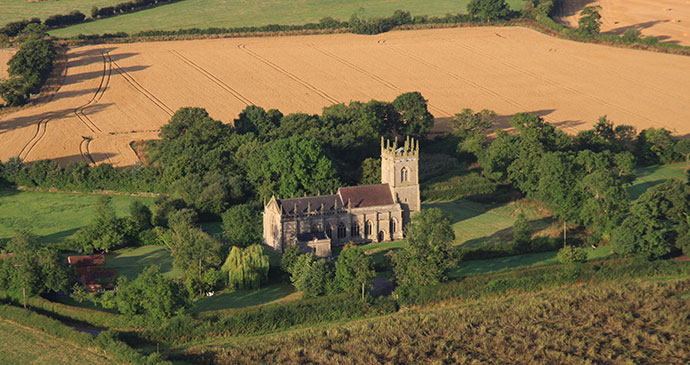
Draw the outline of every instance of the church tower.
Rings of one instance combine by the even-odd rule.
[[[396,202],[400,203],[403,211],[403,224],[409,223],[411,217],[417,212],[421,210],[420,192],[418,175],[419,169],[418,165],[419,155],[419,141],[416,141],[408,136],[403,146],[398,148],[397,137],[391,146],[390,141],[381,139],[381,180],[383,184],[387,183],[392,189]]]

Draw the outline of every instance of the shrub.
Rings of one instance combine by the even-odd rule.
[[[565,264],[570,263],[577,263],[586,262],[588,257],[587,251],[583,248],[579,247],[568,246],[568,247],[563,248],[558,251],[558,259],[560,262]]]

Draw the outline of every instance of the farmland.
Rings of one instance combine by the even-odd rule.
[[[169,30],[193,28],[226,27],[258,26],[272,24],[301,24],[316,22],[325,17],[331,17],[342,20],[348,20],[352,14],[367,17],[389,16],[397,9],[408,11],[415,15],[441,16],[447,13],[465,13],[469,0],[331,0],[302,0],[296,1],[284,0],[237,1],[233,0],[187,0],[135,13],[78,25],[50,32],[55,36],[66,37],[82,34],[96,34],[121,31],[130,33],[145,30]],[[521,9],[525,0],[509,0],[508,3],[515,9]],[[91,9],[89,3],[86,10]]]
[[[573,133],[591,126],[599,116],[606,115],[616,123],[635,125],[639,129],[662,126],[681,135],[690,133],[690,97],[685,91],[690,83],[690,58],[566,41],[520,27],[502,28],[483,27],[477,28],[391,32],[375,36],[362,36],[350,34],[163,42],[81,47],[69,50],[69,66],[64,84],[54,99],[47,103],[0,116],[0,130],[4,142],[0,161],[18,155],[27,161],[51,158],[63,164],[83,160],[128,167],[139,161],[129,142],[156,138],[159,129],[179,107],[204,106],[215,119],[231,122],[245,106],[252,104],[292,112],[318,113],[324,106],[356,100],[389,100],[406,91],[419,91],[429,100],[430,110],[437,118],[437,130],[447,130],[446,119],[465,107],[494,109],[499,115],[499,127],[507,127],[506,117],[518,112],[534,112],[565,131]]]
[[[674,0],[636,0],[623,2],[611,0],[565,0],[558,20],[572,27],[576,27],[580,12],[585,5],[599,5],[603,8],[601,12],[602,18],[602,32],[612,34],[622,34],[625,30],[633,28],[639,29],[643,35],[658,36],[661,41],[670,42],[686,45],[690,45],[690,2]]]

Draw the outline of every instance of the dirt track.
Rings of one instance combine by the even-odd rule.
[[[690,132],[690,57],[662,54],[565,41],[522,28],[469,28],[459,29],[392,32],[375,36],[341,35],[230,39],[91,46],[70,50],[66,82],[51,102],[0,117],[1,161],[17,155],[29,161],[51,157],[62,163],[81,160],[112,163],[118,166],[133,165],[138,159],[128,143],[135,140],[155,138],[158,130],[180,106],[205,107],[214,118],[230,123],[246,105],[254,104],[283,111],[317,113],[325,106],[335,103],[369,99],[391,100],[401,92],[418,90],[426,97],[441,130],[445,119],[465,107],[492,109],[505,118],[517,112],[536,112],[570,133],[589,128],[599,116],[606,114],[615,122],[635,125],[640,129],[652,126],[665,127],[684,135]]]
[[[571,27],[577,27],[577,21],[579,17],[579,13],[586,5],[600,5],[602,9],[602,32],[612,34],[622,34],[626,29],[635,28],[640,29],[643,35],[650,35],[659,37],[661,41],[681,44],[690,46],[690,0],[597,0],[565,0],[561,15],[561,21]]]

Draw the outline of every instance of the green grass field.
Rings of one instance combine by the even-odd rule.
[[[210,297],[205,297],[196,301],[191,311],[192,313],[196,313],[228,309],[242,308],[252,306],[261,305],[294,299],[298,299],[300,296],[295,291],[292,285],[284,283],[274,284],[255,290],[228,291],[216,292],[214,296]]]
[[[123,275],[130,279],[134,279],[147,267],[153,265],[159,265],[162,273],[167,276],[172,277],[181,277],[183,273],[173,268],[171,253],[162,246],[143,246],[134,248],[125,248],[114,251],[106,255],[106,267],[110,269],[115,269],[119,275]]]
[[[631,199],[635,199],[649,188],[664,182],[666,180],[672,178],[686,179],[688,164],[683,162],[665,165],[646,167],[638,170],[637,177],[631,186],[627,189]]]
[[[354,13],[367,17],[389,16],[397,9],[409,11],[414,15],[426,15],[439,16],[449,13],[465,13],[468,0],[247,0],[185,0],[176,3],[138,12],[81,24],[51,32],[55,36],[66,37],[82,34],[96,34],[121,31],[130,33],[145,30],[170,30],[192,28],[257,26],[272,24],[301,24],[318,21],[327,16],[346,21]],[[11,8],[19,13],[5,13],[6,9],[0,6],[0,14],[6,14],[0,21],[5,21],[30,16],[29,7],[38,7],[42,4],[22,3],[27,9],[17,10],[16,5]],[[522,7],[524,0],[507,0],[512,7],[518,9]],[[91,8],[91,2],[83,0],[77,2],[90,4],[79,8]]]
[[[78,194],[5,190],[0,190],[0,242],[11,238],[17,230],[28,229],[39,237],[40,241],[45,243],[62,242],[70,239],[76,231],[90,223],[99,196],[92,194]],[[153,206],[153,198],[144,197],[112,196],[112,203],[119,216],[129,215],[129,204],[134,200],[138,200],[149,206]]]
[[[70,0],[48,1],[30,1],[2,0],[0,3],[0,26],[9,22],[37,17],[43,20],[52,15],[59,14],[66,14],[74,10],[78,10],[90,18],[90,10],[92,6],[102,7],[114,5],[123,1],[113,0]]]
[[[0,320],[0,363],[5,364],[116,364],[112,360],[90,350],[67,341],[53,337],[43,332],[16,324],[8,321]]]

